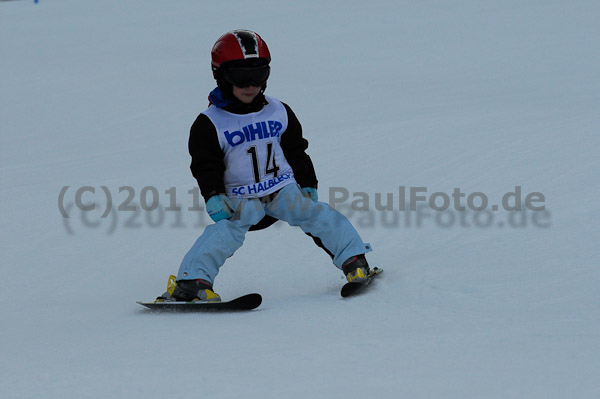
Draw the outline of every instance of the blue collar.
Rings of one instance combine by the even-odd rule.
[[[212,91],[210,92],[209,97],[209,101],[217,107],[220,108],[224,108],[233,103],[232,101],[227,99],[223,97],[223,94],[218,86]]]

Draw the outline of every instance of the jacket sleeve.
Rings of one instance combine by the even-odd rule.
[[[213,195],[221,193],[225,193],[224,180],[225,165],[223,152],[219,144],[215,127],[208,117],[201,113],[191,127],[188,145],[188,149],[192,159],[190,167],[192,174],[197,181],[203,197],[206,201]]]
[[[288,115],[288,125],[286,130],[281,137],[281,145],[285,157],[292,169],[297,183],[302,187],[312,187],[317,188],[318,182],[312,161],[308,154],[305,152],[308,147],[308,141],[303,138],[301,125],[296,116],[288,105],[283,103]]]

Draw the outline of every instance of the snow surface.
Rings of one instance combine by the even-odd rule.
[[[599,190],[600,62],[600,2],[592,1],[284,1],[108,0],[34,0],[0,2],[1,268],[0,391],[4,397],[25,398],[600,398]],[[255,290],[264,296],[263,306],[251,313],[158,315],[144,311],[135,300],[150,300],[163,291],[168,278],[209,219],[203,213],[188,211],[195,182],[189,172],[188,130],[213,87],[208,54],[218,35],[235,28],[255,29],[268,41],[273,57],[268,93],[289,103],[301,119],[320,181],[320,197],[327,202],[331,187],[344,187],[351,195],[342,208],[375,250],[368,259],[386,271],[369,295],[346,300],[338,296],[343,279],[324,253],[298,230],[282,224],[247,236],[246,244],[224,266],[215,287],[226,299]],[[524,193],[542,192],[547,212],[495,212],[490,226],[474,225],[475,212],[426,212],[419,225],[401,212],[373,211],[376,192],[397,195],[399,187],[427,187],[428,192],[484,192],[495,205],[504,193],[520,185]],[[143,187],[157,187],[162,208],[170,205],[165,191],[174,187],[182,212],[110,212],[106,219],[99,218],[107,205],[102,186],[112,194],[115,207],[128,196],[118,188],[132,186],[138,210]],[[84,214],[74,204],[77,188],[93,185],[97,193],[84,192],[84,203],[98,203],[98,209]],[[371,199],[371,212],[348,212],[354,192],[365,192]],[[59,211],[59,192],[69,185],[62,202],[71,218],[64,219]]]

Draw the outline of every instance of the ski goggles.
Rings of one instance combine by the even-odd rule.
[[[245,88],[250,86],[261,87],[267,80],[270,74],[270,68],[267,64],[263,66],[255,67],[245,67],[229,68],[225,69],[223,75],[226,81],[235,86],[241,88]]]

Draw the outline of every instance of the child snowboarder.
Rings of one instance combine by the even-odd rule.
[[[222,35],[214,45],[211,52],[213,76],[218,86],[209,94],[210,106],[199,115],[191,128],[189,142],[189,151],[192,157],[191,170],[198,183],[206,203],[207,212],[215,223],[207,227],[183,259],[174,285],[157,301],[220,301],[220,296],[213,291],[213,282],[225,260],[242,246],[246,232],[266,227],[278,219],[299,227],[332,256],[334,264],[344,272],[348,281],[363,281],[369,273],[369,267],[364,254],[371,251],[370,244],[364,243],[347,218],[324,203],[318,201],[316,176],[311,159],[306,153],[308,142],[303,138],[301,125],[289,106],[275,98],[264,95],[270,71],[271,56],[267,45],[257,33],[245,30],[235,30]]]

